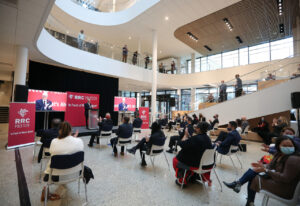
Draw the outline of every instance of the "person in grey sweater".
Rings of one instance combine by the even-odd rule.
[[[224,82],[224,79],[223,81],[222,79],[221,84],[219,88],[219,101],[222,102],[227,100],[227,94],[226,89],[227,91],[227,86]]]
[[[242,87],[242,80],[240,78],[239,74],[236,74],[235,76],[236,80],[235,89],[235,97],[238,97],[242,95],[243,88]]]

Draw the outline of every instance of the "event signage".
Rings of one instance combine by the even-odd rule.
[[[143,122],[142,125],[142,127],[140,128],[145,129],[149,129],[149,108],[147,107],[139,107],[139,115]]]
[[[23,146],[29,145],[34,143],[35,133],[35,104],[31,103],[10,103],[9,112],[9,119],[8,140],[7,149],[10,149]]]
[[[66,110],[67,94],[68,93],[63,92],[49,91],[41,90],[37,90],[29,89],[28,94],[28,103],[37,103],[38,101],[42,101],[42,95],[45,94],[48,96],[47,99],[51,104],[52,105],[51,110],[56,111],[64,111]]]
[[[76,92],[67,92],[67,103],[65,115],[65,120],[70,122],[69,123],[73,126],[85,126],[85,113],[84,104],[87,103],[88,99],[90,99],[92,109],[99,109],[99,98],[100,98],[99,94],[78,93]]]
[[[136,108],[136,98],[120,97],[115,97],[114,100],[114,111],[120,111],[125,112],[130,111],[134,112]]]

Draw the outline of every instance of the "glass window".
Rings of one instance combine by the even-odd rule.
[[[255,63],[267,61],[271,60],[270,59],[270,50],[269,43],[266,43],[255,46],[249,47],[249,62],[250,64]]]
[[[191,73],[191,60],[188,60],[188,73]]]
[[[189,111],[190,110],[191,94],[191,90],[189,89],[182,89],[181,92],[181,110],[185,111]]]
[[[247,65],[249,63],[248,60],[248,47],[241,49],[239,49],[239,61],[240,59],[239,64],[240,65]]]
[[[200,72],[200,58],[197,58],[195,61],[195,72]]]
[[[294,52],[293,43],[293,38],[288,38],[280,40],[272,42],[271,43],[271,60],[281,59],[283,58],[290,57],[292,56]]]
[[[218,55],[213,55],[208,57],[208,64],[209,70],[213,70],[220,69],[221,67],[221,54],[216,54]]]
[[[227,52],[222,54],[222,67],[225,68],[230,67],[237,66],[239,65],[238,56],[238,50],[234,50],[236,51]]]
[[[201,64],[201,70],[200,68],[201,72],[204,71],[208,71],[209,70],[208,67],[207,61],[207,57],[202,57],[200,58]]]

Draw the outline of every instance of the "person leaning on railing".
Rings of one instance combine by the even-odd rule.
[[[84,30],[81,30],[79,34],[78,35],[77,42],[78,40],[78,47],[79,49],[83,49],[84,40],[85,40]]]

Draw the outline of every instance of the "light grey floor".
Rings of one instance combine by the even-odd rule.
[[[88,205],[108,205],[121,206],[144,205],[154,206],[159,205],[183,205],[187,206],[206,205],[245,205],[246,201],[246,184],[238,194],[224,187],[222,192],[213,173],[212,176],[213,184],[211,188],[208,188],[209,196],[206,196],[202,185],[198,184],[191,185],[183,190],[174,184],[175,178],[175,174],[172,165],[172,159],[174,155],[167,153],[167,157],[170,165],[170,171],[163,156],[158,156],[155,160],[155,168],[152,167],[149,159],[146,159],[148,164],[147,168],[141,168],[139,153],[135,155],[127,154],[123,157],[114,158],[112,154],[112,150],[109,146],[102,145],[100,150],[98,144],[93,148],[86,147],[90,137],[81,137],[85,144],[85,164],[92,169],[95,176],[87,186],[88,190]],[[4,146],[7,141],[7,135],[0,133],[0,163],[1,167],[0,174],[0,205],[19,205],[19,194],[16,171],[14,151],[5,151]],[[248,149],[247,153],[242,153],[240,157],[243,163],[243,169],[240,169],[237,176],[229,159],[225,157],[222,161],[222,165],[218,164],[216,170],[221,181],[232,181],[241,176],[249,167],[250,163],[259,160],[264,153],[260,151],[260,143],[247,142]],[[31,200],[32,205],[43,205],[40,201],[40,196],[43,185],[38,181],[39,173],[39,164],[32,162],[33,146],[29,146],[20,149],[23,165]],[[77,183],[75,182],[62,187],[57,188],[56,186],[51,187],[51,192],[55,191],[63,196],[63,200],[50,202],[47,205],[82,205],[84,202],[84,196],[83,183],[81,186],[81,192],[79,196],[77,193]],[[262,195],[258,194],[256,200],[255,205],[261,205]],[[268,204],[272,206],[280,205],[280,203],[270,200]]]

